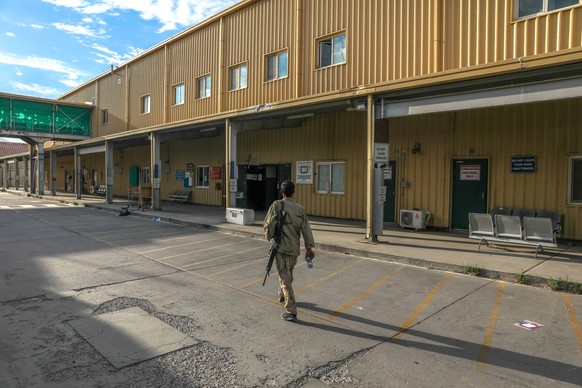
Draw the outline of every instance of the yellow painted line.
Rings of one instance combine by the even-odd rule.
[[[143,254],[161,251],[164,250],[176,248],[193,245],[219,239],[224,239],[227,237],[216,237],[218,238],[214,238],[203,240],[194,241],[186,243],[176,245],[172,245],[167,247],[163,247],[139,252],[134,252],[137,254]]]
[[[418,317],[428,306],[446,282],[452,275],[452,273],[445,273],[438,283],[436,284],[428,295],[422,301],[408,318],[401,326],[397,334],[390,339],[396,341],[400,339],[404,334],[414,323]]]
[[[320,284],[345,271],[351,267],[359,263],[365,259],[360,259],[349,264],[330,274],[311,283],[306,285],[295,292],[295,295],[299,294]]]
[[[197,251],[190,251],[179,254],[164,257],[155,259],[161,261],[171,259],[178,257],[189,255],[193,253],[195,253],[207,251],[219,248],[217,247],[208,247],[210,248],[195,250]],[[233,242],[235,243],[220,245],[220,248],[232,245],[240,244],[240,242]]]
[[[262,258],[258,258],[260,259],[255,259],[245,262],[245,263],[238,266],[229,268],[209,275],[208,276],[212,278],[218,275],[233,271],[250,265],[254,265],[257,261],[262,260],[264,259]]]
[[[190,263],[192,264],[183,265],[182,268],[187,268],[210,262],[216,261],[225,258],[230,257],[236,254],[242,254],[261,249],[265,249],[265,247],[257,247],[242,251],[238,251],[234,253],[229,253],[225,255],[205,260],[198,262]]]
[[[481,372],[484,372],[486,368],[489,354],[493,341],[494,333],[496,325],[498,319],[499,311],[503,294],[505,283],[499,281],[497,291],[490,313],[489,319],[486,330],[482,346],[478,357],[476,369]]]
[[[570,295],[563,293],[562,295],[568,314],[571,324],[573,330],[581,353],[582,353],[582,326],[577,316],[576,311],[573,305]]]
[[[403,265],[393,270],[376,282],[371,286],[353,298],[337,310],[330,314],[329,313],[328,319],[332,320],[336,318],[352,306],[369,294],[400,271],[403,267]]]

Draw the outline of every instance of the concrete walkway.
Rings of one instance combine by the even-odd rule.
[[[508,245],[500,247],[488,247],[484,245],[477,251],[479,241],[467,238],[468,233],[426,230],[417,231],[393,226],[386,226],[378,243],[372,243],[365,239],[365,222],[315,217],[311,217],[310,220],[316,242],[316,249],[392,261],[429,268],[457,272],[478,269],[481,276],[515,282],[518,274],[527,275],[528,284],[545,286],[551,279],[582,283],[582,243],[560,241],[558,249],[546,249],[535,257],[535,247]],[[158,211],[149,209],[142,211],[135,207],[129,207],[130,215],[166,222],[197,226],[257,238],[263,238],[262,222],[266,213],[260,212],[255,214],[255,222],[251,225],[242,225],[227,223],[225,219],[226,209],[221,207],[205,206],[189,204],[173,204],[162,202],[162,210]],[[57,196],[46,195],[42,199],[95,208],[116,213],[123,207],[128,205],[125,199],[116,198],[112,204],[107,204],[103,197],[85,196],[81,199],[76,199],[73,193],[57,193]],[[23,191],[7,190],[12,194],[27,195]]]

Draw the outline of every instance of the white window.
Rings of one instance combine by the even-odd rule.
[[[516,0],[517,16],[519,18],[525,17],[538,14],[548,12],[562,8],[575,5],[580,4],[580,0]]]
[[[146,167],[142,167],[140,170],[140,185],[142,186],[149,185],[150,183],[150,167],[148,166]]]
[[[182,84],[175,85],[173,88],[174,93],[172,94],[174,95],[173,100],[173,105],[179,105],[184,104],[185,92],[185,86],[182,82]]]
[[[102,109],[102,124],[107,124],[109,122],[108,109],[106,108],[104,109]]]
[[[247,87],[247,64],[243,64],[230,68],[230,91],[235,90],[242,89]]]
[[[209,166],[197,166],[196,170],[197,178],[197,182],[196,187],[208,188],[209,186]]]
[[[320,68],[347,62],[346,61],[346,39],[345,32],[337,35],[329,37],[319,40],[318,44],[319,56],[318,67]]]
[[[324,162],[317,164],[317,187],[316,189],[318,193],[322,193],[343,194],[345,189],[345,162]]]
[[[288,77],[288,52],[284,51],[279,53],[267,56],[266,63],[266,77],[267,81]]]
[[[144,95],[146,96],[142,96],[140,100],[140,113],[142,114],[146,114],[150,113],[150,106],[151,96],[149,95]]]
[[[210,97],[211,93],[211,77],[209,76],[206,76],[202,77],[197,80],[198,90],[198,94],[197,98],[199,99],[203,98]]]
[[[578,156],[571,156],[569,166],[569,189],[568,202],[571,204],[582,204],[582,155]]]

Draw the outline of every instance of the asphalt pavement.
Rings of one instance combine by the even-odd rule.
[[[536,286],[547,287],[550,281],[562,280],[582,284],[582,242],[558,240],[558,248],[546,248],[536,256],[535,247],[514,245],[500,245],[496,247],[488,247],[484,244],[478,250],[479,240],[468,239],[468,232],[426,229],[422,230],[406,229],[395,226],[385,225],[383,235],[378,237],[378,243],[366,239],[366,226],[364,221],[311,217],[310,220],[314,234],[317,249],[385,260],[439,270],[473,274],[478,271],[478,276],[512,282],[520,282]],[[256,211],[254,223],[247,226],[226,222],[226,208],[220,207],[162,202],[162,210],[145,209],[141,211],[135,203],[129,207],[130,215],[184,225],[194,225],[216,230],[259,238],[263,236],[262,223],[265,213]],[[117,213],[129,204],[125,198],[115,198],[112,204],[107,204],[103,197],[91,196],[76,199],[74,194],[58,192],[57,196],[45,195],[44,199],[90,207]],[[8,190],[14,195],[28,195],[21,190]]]

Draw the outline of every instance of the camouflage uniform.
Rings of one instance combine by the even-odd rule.
[[[268,211],[265,219],[264,226],[265,235],[268,240],[274,237],[278,214],[279,214],[284,202],[284,209],[287,214],[284,221],[280,246],[276,258],[276,263],[279,276],[280,289],[284,295],[285,301],[284,307],[286,312],[292,314],[297,314],[297,308],[294,293],[292,288],[293,276],[293,271],[300,253],[300,236],[303,235],[304,243],[306,249],[311,249],[315,246],[313,235],[309,223],[307,215],[303,207],[290,197],[286,197],[282,200],[273,202]]]

